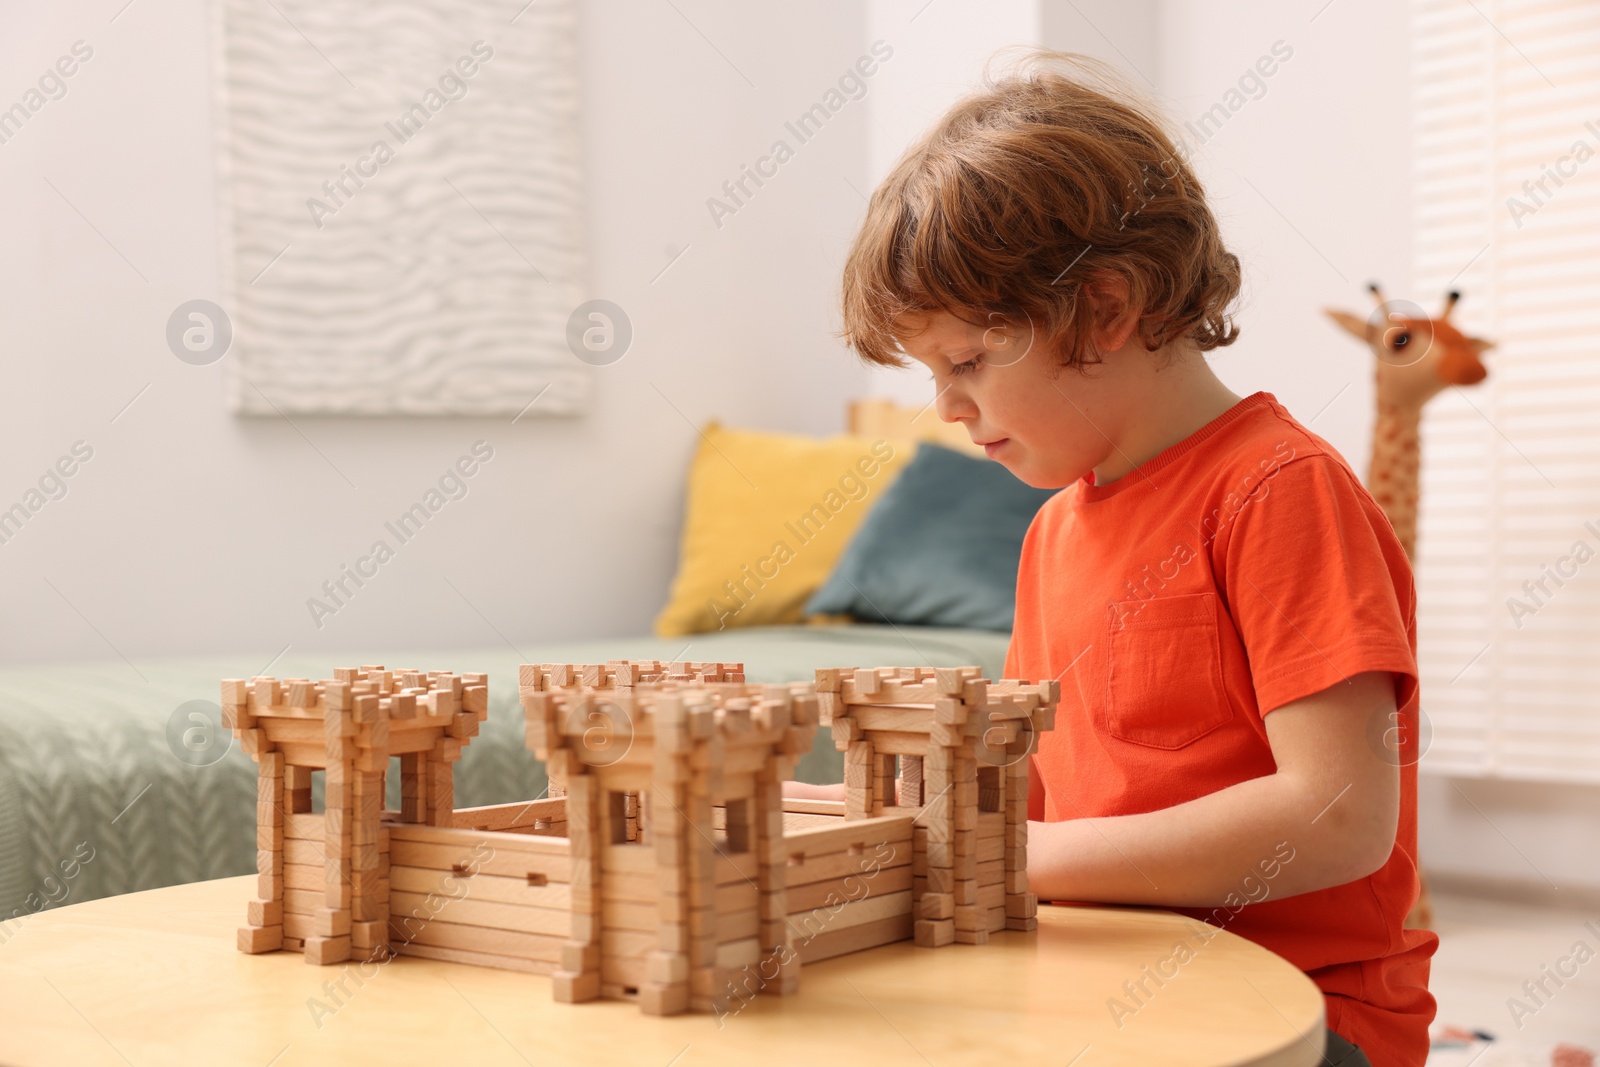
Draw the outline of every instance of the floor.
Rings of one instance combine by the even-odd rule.
[[[1600,1055],[1600,908],[1559,908],[1434,893],[1435,927],[1441,942],[1433,961],[1430,986],[1438,1003],[1437,1022],[1490,1033],[1497,1039],[1452,1049],[1436,1048],[1428,1067],[1548,1067],[1556,1044],[1577,1045]],[[1547,992],[1524,990],[1524,983],[1542,981]],[[1513,997],[1529,1010],[1513,1013]]]

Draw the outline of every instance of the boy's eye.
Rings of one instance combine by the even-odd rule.
[[[960,363],[952,364],[951,371],[951,375],[958,375],[970,372],[976,369],[981,361],[981,357],[974,357],[973,359]]]

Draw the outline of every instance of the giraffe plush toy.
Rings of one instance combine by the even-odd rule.
[[[1368,286],[1379,306],[1368,319],[1345,311],[1325,309],[1331,319],[1371,348],[1376,366],[1376,416],[1366,486],[1387,515],[1409,559],[1415,561],[1420,467],[1420,423],[1423,406],[1448,386],[1468,386],[1482,381],[1488,375],[1481,357],[1494,343],[1464,335],[1448,319],[1461,293],[1451,289],[1438,316],[1430,319],[1420,308],[1402,301],[1385,301],[1376,282]],[[1424,879],[1417,902],[1406,922],[1412,928],[1430,928],[1433,923],[1430,896]]]
[[[1325,309],[1330,318],[1368,346],[1374,354],[1376,369],[1376,418],[1366,486],[1389,517],[1409,559],[1415,560],[1420,454],[1419,430],[1422,408],[1449,385],[1474,385],[1488,375],[1481,357],[1494,343],[1464,335],[1448,319],[1461,293],[1451,290],[1438,317],[1430,318],[1413,304],[1385,301],[1376,283],[1368,285],[1379,306],[1368,319],[1344,311]]]

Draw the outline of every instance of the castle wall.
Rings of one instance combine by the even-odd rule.
[[[566,838],[525,832],[503,832],[394,823],[384,827],[389,839],[390,943],[395,953],[545,974],[553,972],[561,961],[561,944],[570,936],[572,902],[570,842]]]
[[[566,837],[566,805],[564,797],[453,810],[452,821],[455,827],[491,831],[535,834],[543,836]]]
[[[783,844],[788,857],[786,878],[791,944],[804,964],[912,937],[914,920],[913,879],[913,816],[891,815],[787,830]]]

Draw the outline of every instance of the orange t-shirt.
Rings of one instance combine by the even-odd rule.
[[[1422,1067],[1436,1005],[1426,986],[1437,935],[1401,927],[1420,890],[1415,860],[1418,695],[1414,582],[1409,562],[1385,515],[1333,447],[1298,423],[1268,392],[1256,392],[1189,437],[1109,485],[1095,486],[1090,476],[1052,497],[1036,515],[1022,547],[1014,630],[1004,670],[1007,678],[1061,680],[1055,729],[1042,735],[1034,759],[1045,797],[1030,797],[1033,818],[1048,820],[1141,813],[1170,807],[1275,771],[1263,718],[1273,710],[1366,670],[1394,672],[1399,722],[1375,721],[1368,735],[1376,753],[1401,765],[1402,790],[1395,846],[1382,869],[1358,881],[1292,897],[1274,897],[1270,879],[1285,856],[1264,857],[1259,870],[1241,871],[1241,889],[1228,907],[1171,909],[1258,942],[1305,971],[1324,993],[1328,1027],[1362,1048],[1376,1067]]]

